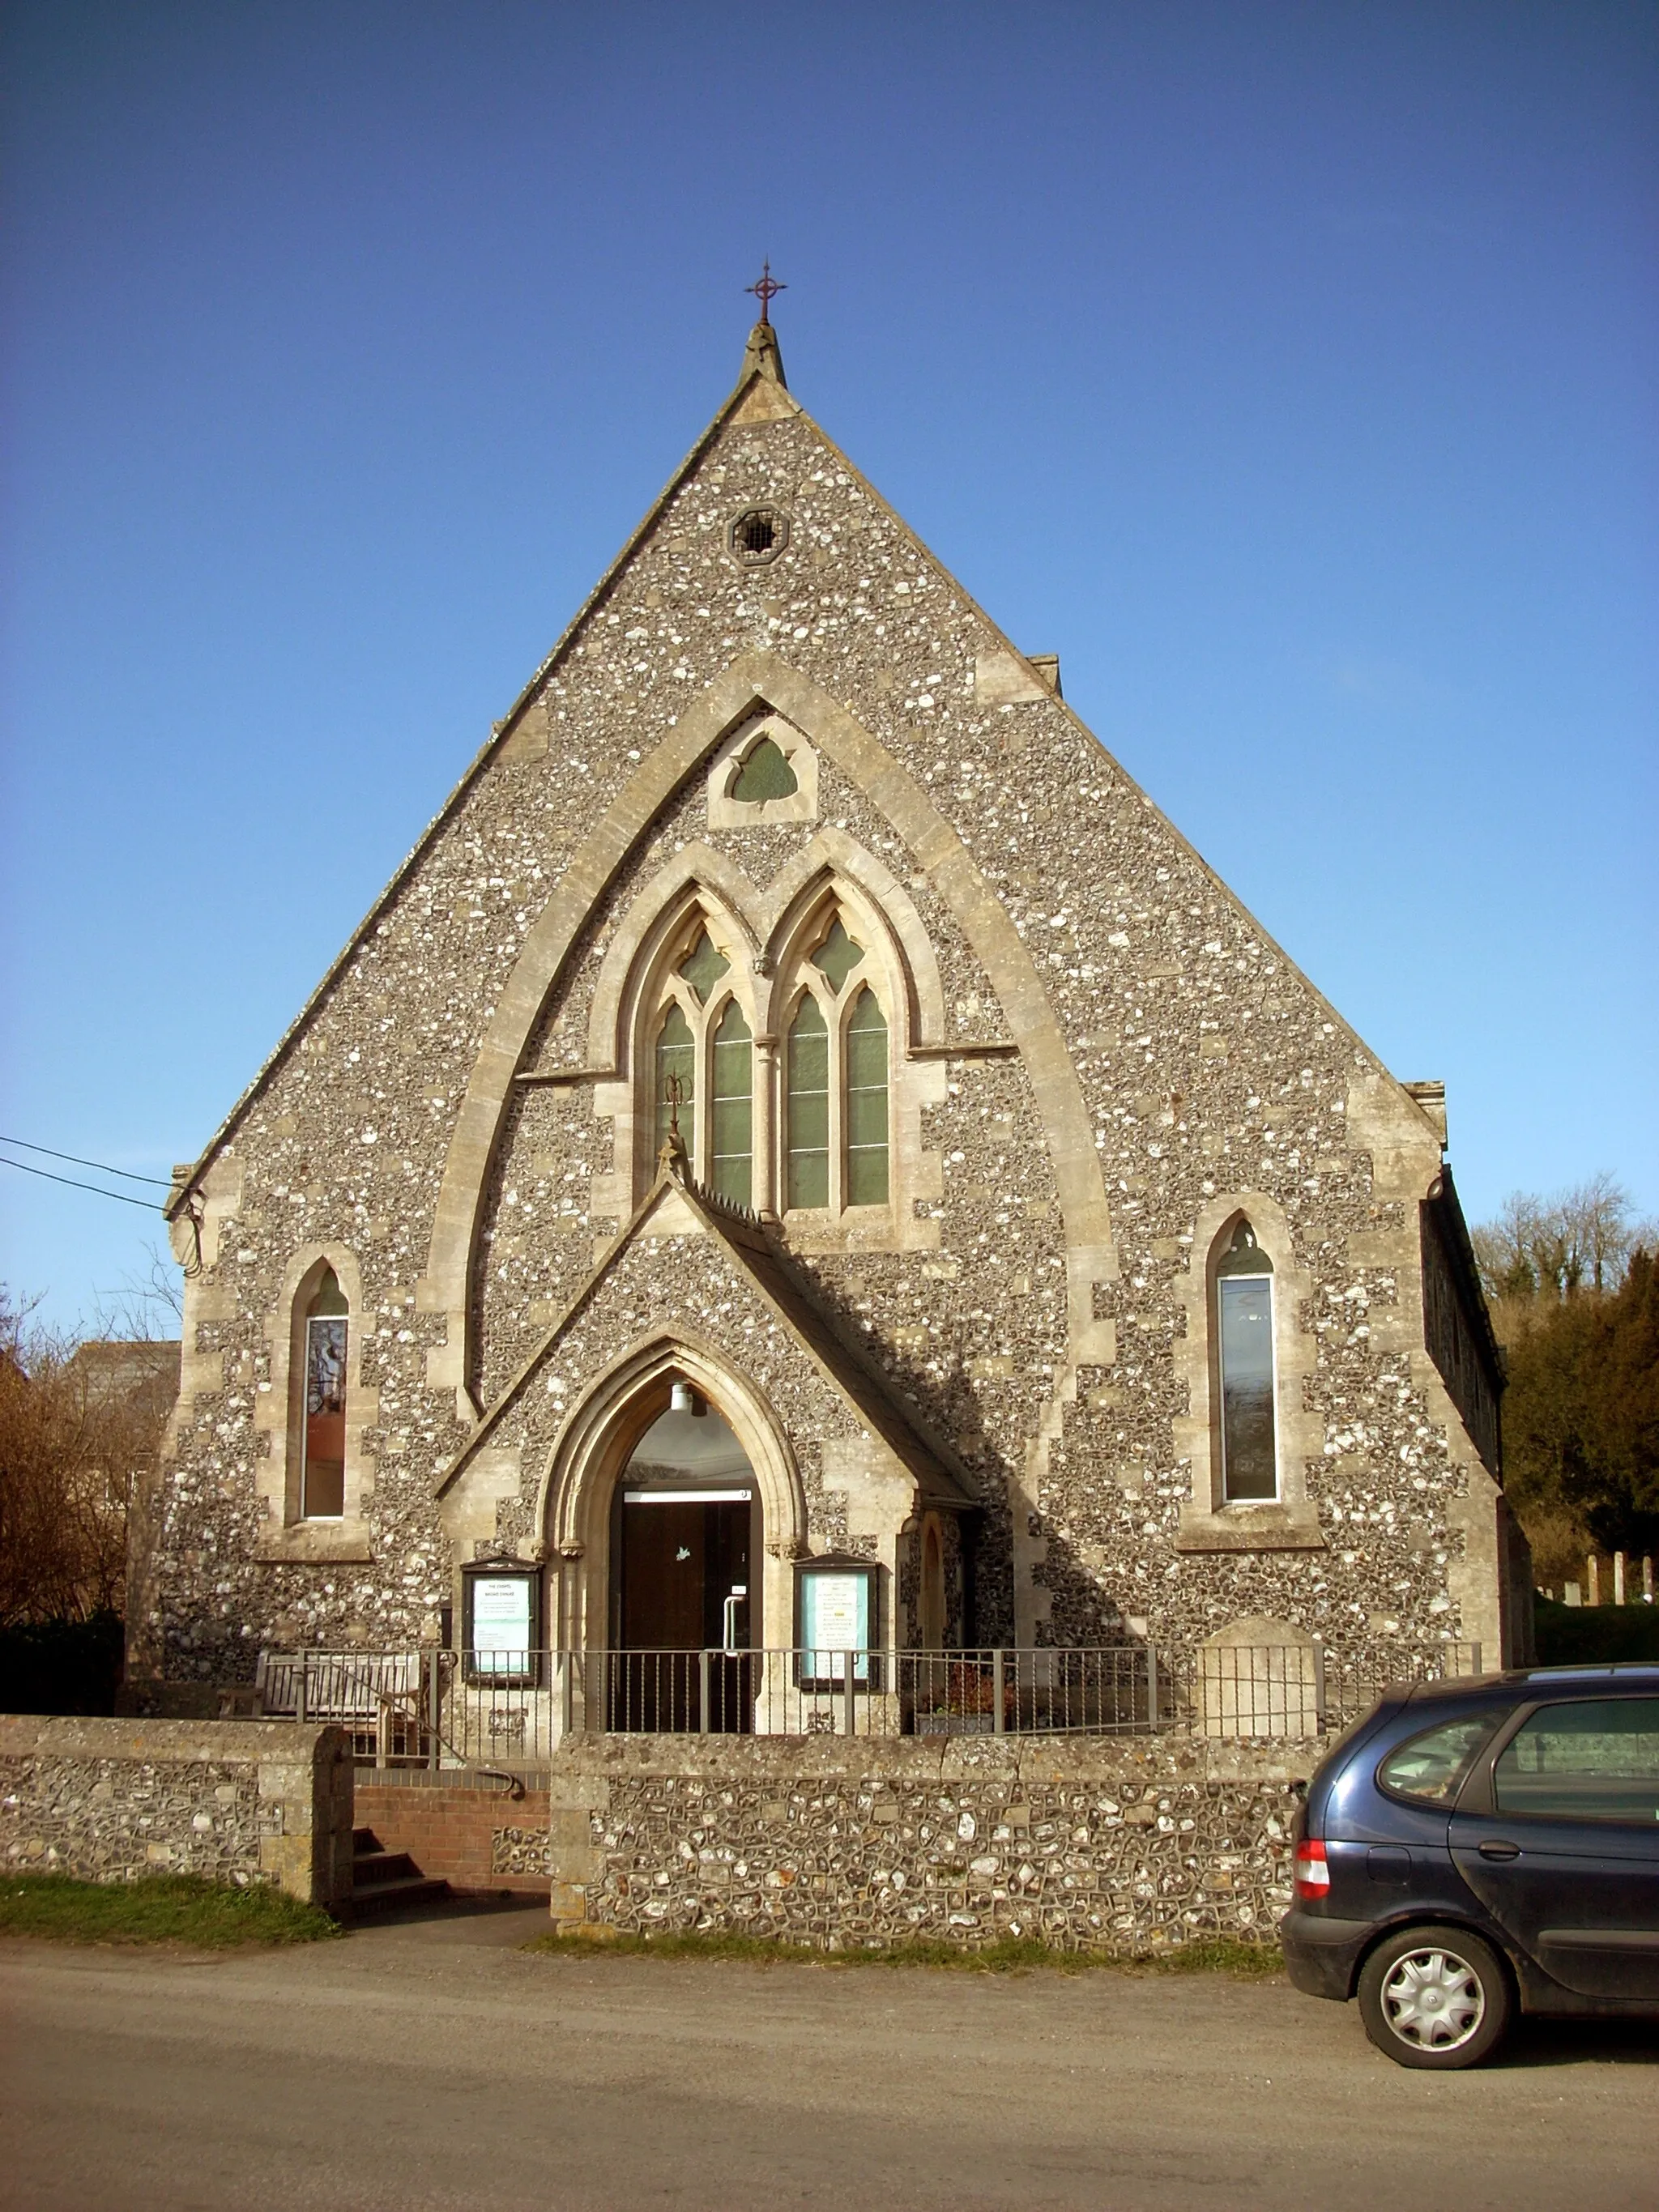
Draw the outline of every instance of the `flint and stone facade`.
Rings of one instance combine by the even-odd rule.
[[[757,1532],[748,1642],[792,1644],[800,1562],[854,1553],[878,1565],[885,1642],[1029,1645],[1194,1641],[1261,1617],[1352,1647],[1477,1640],[1492,1657],[1520,1654],[1527,1562],[1500,1490],[1498,1362],[1450,1182],[1438,1086],[1397,1082],[1066,707],[1054,663],[1023,658],[799,407],[763,325],[734,394],[489,742],[219,1133],[175,1181],[171,1232],[187,1277],[182,1386],[161,1471],[136,1520],[131,1672],[246,1680],[262,1647],[429,1644],[459,1613],[463,1565],[510,1559],[542,1573],[544,1641],[575,1650],[614,1638],[617,1483],[679,1385],[723,1419],[752,1473]],[[1272,1270],[1274,1494],[1230,1498],[1223,1466],[1216,1269],[1243,1222]],[[306,1312],[331,1270],[345,1311],[342,1510],[307,1513]],[[814,993],[829,1033],[820,1169],[807,1162],[792,1025]],[[663,1121],[671,1004],[684,1009],[685,1130]],[[886,1089],[851,1073],[854,1016],[875,1031]]]

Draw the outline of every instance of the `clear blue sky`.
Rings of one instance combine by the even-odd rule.
[[[156,1175],[197,1152],[734,380],[763,252],[789,284],[776,309],[794,391],[1024,648],[1061,653],[1067,697],[1398,1074],[1449,1081],[1453,1160],[1470,1211],[1609,1167],[1659,1213],[1655,1036],[1659,429],[1653,229],[1659,153],[1659,10],[1650,5],[1228,0],[1224,4],[675,6],[13,0],[3,17],[3,717],[7,1134]],[[0,1170],[0,1277],[71,1322],[138,1271],[156,1227],[137,1211]]]

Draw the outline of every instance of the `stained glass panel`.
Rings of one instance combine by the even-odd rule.
[[[829,1202],[829,1035],[823,1014],[810,993],[803,996],[788,1036],[787,1070],[787,1204],[791,1207],[825,1206]]]
[[[873,993],[866,987],[859,994],[846,1033],[848,1204],[886,1204],[889,1195],[888,1088],[888,1032],[884,1015]]]

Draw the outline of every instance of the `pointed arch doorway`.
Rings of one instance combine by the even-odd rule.
[[[606,1723],[613,1729],[658,1732],[751,1733],[758,1663],[750,1623],[761,1614],[757,1570],[763,1555],[763,1516],[758,1481],[738,1437],[709,1401],[683,1377],[672,1382],[669,1405],[641,1433],[617,1477],[611,1507],[610,1620],[612,1653]]]

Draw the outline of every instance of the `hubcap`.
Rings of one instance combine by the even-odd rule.
[[[1382,1992],[1384,2014],[1392,2033],[1413,2047],[1440,2051],[1464,2045],[1478,2030],[1485,2013],[1485,1996],[1479,1976],[1466,1960],[1444,1948],[1432,1948],[1407,1953],[1390,1968]]]

